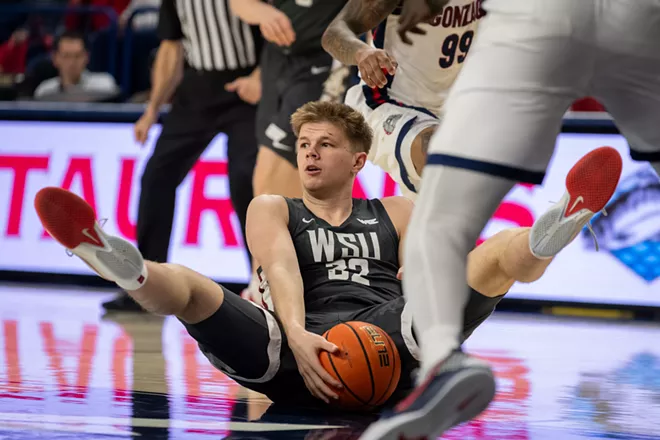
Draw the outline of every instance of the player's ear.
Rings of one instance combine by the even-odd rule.
[[[359,171],[361,171],[365,165],[367,160],[367,154],[363,152],[358,152],[354,154],[354,161],[353,170],[355,174],[359,173]]]

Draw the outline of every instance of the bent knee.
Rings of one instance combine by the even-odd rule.
[[[173,263],[163,263],[162,265],[169,273],[169,277],[181,281],[179,285],[181,290],[173,300],[167,304],[162,304],[167,314],[175,315],[186,322],[191,323],[201,322],[213,314],[220,306],[224,300],[224,292],[222,287],[212,280],[200,274],[185,266]]]

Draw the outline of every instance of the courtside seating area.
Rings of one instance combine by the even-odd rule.
[[[65,30],[74,30],[85,34],[90,54],[89,70],[93,72],[108,72],[114,77],[122,92],[111,101],[142,103],[149,98],[151,68],[159,42],[156,32],[159,0],[10,0],[0,3],[0,101],[31,100],[36,87],[43,81],[56,76],[57,72],[51,60],[51,50],[58,35]],[[577,112],[601,112],[605,110],[601,104],[592,98],[587,97],[576,102],[570,110]]]
[[[58,75],[51,59],[51,51],[58,35],[66,30],[80,32],[85,36],[90,56],[88,70],[95,72],[109,72],[121,88],[121,95],[113,100],[119,102],[131,101],[136,102],[144,101],[150,87],[150,70],[159,42],[156,32],[158,8],[153,6],[131,8],[131,3],[144,4],[149,2],[134,0],[130,2],[112,1],[100,6],[91,1],[84,6],[80,0],[69,0],[69,4],[56,0],[32,0],[34,1],[6,2],[0,3],[0,100],[6,101],[31,99],[35,89],[43,81]]]

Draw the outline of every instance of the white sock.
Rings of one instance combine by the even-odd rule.
[[[461,169],[441,167],[430,165],[424,169],[421,189],[407,233],[405,248],[403,285],[405,296],[410,304],[421,351],[420,380],[426,372],[448,356],[450,352],[459,346],[463,329],[464,308],[469,298],[469,291],[466,278],[466,257],[474,247],[479,235],[501,201],[514,185],[513,181]]]

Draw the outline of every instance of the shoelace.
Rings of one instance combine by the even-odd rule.
[[[599,250],[599,245],[597,239],[597,237],[594,231],[590,222],[587,222],[586,225],[585,225],[593,239],[596,251],[597,253]],[[608,215],[604,207],[599,213],[600,213],[604,216]],[[550,203],[554,204],[558,202],[556,202],[550,201]]]
[[[597,253],[599,250],[599,245],[597,239],[597,237],[594,231],[590,222],[587,222],[586,227],[590,233],[594,242],[595,248]],[[608,215],[605,209],[603,209],[599,212],[604,216]]]
[[[106,224],[108,219],[106,218],[102,219],[100,219],[98,223],[99,223],[100,227],[103,228],[105,224]],[[71,257],[74,255],[72,251],[68,249],[65,249],[67,256]]]

